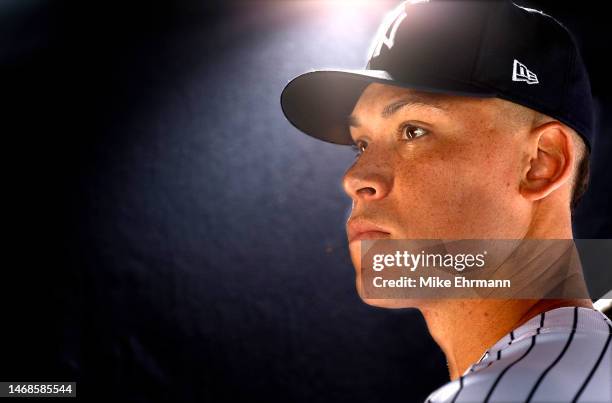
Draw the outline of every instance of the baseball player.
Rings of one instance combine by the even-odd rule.
[[[588,159],[594,131],[592,96],[587,72],[573,36],[561,23],[540,11],[521,7],[508,0],[476,1],[406,1],[388,15],[372,45],[365,70],[318,70],[298,76],[285,87],[280,99],[286,118],[303,133],[328,142],[353,146],[357,152],[355,163],[347,170],[342,184],[354,203],[347,225],[350,254],[357,273],[357,289],[366,303],[392,308],[415,307],[421,311],[431,334],[446,356],[451,381],[431,393],[426,402],[612,402],[612,322],[592,305],[590,298],[522,299],[457,299],[417,300],[365,298],[360,287],[360,241],[367,239],[572,239],[571,212],[588,184]]]

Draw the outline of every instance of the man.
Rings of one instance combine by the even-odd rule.
[[[424,315],[429,331],[446,355],[451,381],[429,395],[428,402],[570,402],[612,402],[612,321],[593,307],[590,298],[561,293],[555,298],[451,298],[443,299],[395,298],[372,298],[363,290],[362,241],[372,239],[572,239],[571,212],[587,185],[590,142],[593,136],[593,114],[588,76],[573,37],[559,22],[539,11],[520,7],[509,1],[432,1],[404,2],[386,18],[372,47],[366,71],[315,71],[295,78],[284,90],[281,99],[284,114],[300,130],[323,141],[356,146],[358,157],[342,181],[354,204],[347,225],[351,257],[356,270],[359,295],[369,304],[392,308],[417,307]]]

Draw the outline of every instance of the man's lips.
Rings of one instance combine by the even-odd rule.
[[[349,243],[355,241],[359,240],[372,239],[377,239],[386,237],[390,233],[379,231],[365,231],[367,232],[362,232],[357,234],[351,238],[349,238]]]
[[[371,222],[359,219],[351,219],[347,224],[347,231],[349,242],[350,243],[354,241],[366,239],[374,239],[385,238],[391,234],[383,228]]]

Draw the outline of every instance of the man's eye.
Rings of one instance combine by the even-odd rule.
[[[367,143],[366,143],[362,141],[358,141],[351,145],[351,147],[357,156],[360,156],[365,150],[367,147]]]
[[[400,127],[402,139],[407,140],[408,140],[420,137],[428,133],[429,132],[425,129],[421,127],[408,124],[401,127]]]

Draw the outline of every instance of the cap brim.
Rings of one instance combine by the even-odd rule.
[[[298,129],[311,136],[327,142],[345,145],[353,144],[348,127],[348,118],[363,91],[369,84],[374,82],[424,91],[474,97],[493,97],[497,94],[490,89],[471,83],[466,83],[450,79],[430,76],[398,80],[385,71],[381,70],[319,70],[303,74],[295,78],[286,85],[281,95],[281,107],[286,118]]]

